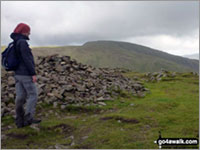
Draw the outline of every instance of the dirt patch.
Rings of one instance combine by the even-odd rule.
[[[162,81],[177,81],[181,79],[173,78],[163,78]]]
[[[73,148],[78,149],[92,149],[92,144],[91,146],[88,142],[87,144],[82,144],[74,146]]]
[[[194,84],[199,85],[199,82],[191,82]]]
[[[65,124],[60,124],[52,127],[48,127],[48,130],[52,130],[56,131],[57,129],[61,129],[63,133],[70,133],[74,131],[75,129],[75,128],[69,125]]]
[[[9,133],[5,135],[9,136],[8,137],[20,139],[25,139],[31,135],[25,134],[21,134],[13,133]]]
[[[140,122],[138,120],[133,118],[134,119],[122,118],[124,117],[119,117],[109,116],[111,117],[105,117],[100,119],[103,120],[111,120],[109,119],[119,120],[123,123],[131,123],[136,124]]]
[[[107,121],[106,120],[114,119],[114,117],[104,117],[99,119],[103,120]]]
[[[68,107],[65,109],[69,112],[73,112],[84,113],[97,113],[97,114],[101,112],[102,109],[99,108],[93,109],[81,107]]]

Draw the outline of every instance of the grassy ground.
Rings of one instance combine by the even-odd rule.
[[[145,86],[151,90],[144,98],[140,98],[124,95],[118,98],[114,101],[110,101],[106,102],[107,105],[102,107],[92,106],[85,107],[69,106],[64,110],[57,109],[47,105],[38,106],[36,112],[41,112],[43,120],[41,124],[37,126],[28,127],[17,129],[14,124],[14,119],[10,116],[2,118],[2,134],[5,136],[2,141],[2,148],[12,149],[41,148],[39,149],[52,148],[76,148],[87,149],[87,148],[104,149],[157,149],[158,145],[154,144],[154,140],[158,140],[159,131],[161,131],[162,137],[181,138],[185,137],[190,138],[199,138],[199,78],[189,73],[185,74],[180,74],[174,78],[166,78],[162,81],[157,83],[148,83],[143,81]],[[143,74],[133,73],[124,74],[132,79],[136,76],[141,77]]]

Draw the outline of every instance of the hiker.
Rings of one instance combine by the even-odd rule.
[[[10,36],[14,41],[15,49],[20,62],[16,70],[14,70],[15,74],[14,79],[15,77],[16,87],[16,95],[15,104],[16,118],[15,122],[18,128],[19,128],[30,125],[33,123],[39,123],[42,121],[34,118],[35,109],[38,97],[36,84],[35,84],[37,80],[36,76],[34,60],[31,50],[28,45],[27,40],[29,40],[30,31],[30,27],[27,24],[21,23],[15,27],[13,34],[12,32]],[[26,108],[24,112],[24,105],[26,102]]]

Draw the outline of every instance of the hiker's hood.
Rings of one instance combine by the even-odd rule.
[[[11,33],[10,38],[11,36],[11,40],[12,39],[15,41],[19,39],[22,39],[29,40],[29,37],[26,36],[18,33]]]

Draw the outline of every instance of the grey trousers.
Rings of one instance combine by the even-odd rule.
[[[16,125],[21,124],[25,121],[29,121],[33,119],[34,118],[36,103],[37,103],[38,95],[37,88],[35,84],[32,80],[32,76],[19,75],[15,75],[16,87],[16,97],[15,101],[16,115]],[[24,112],[24,105],[26,102],[26,108]]]

